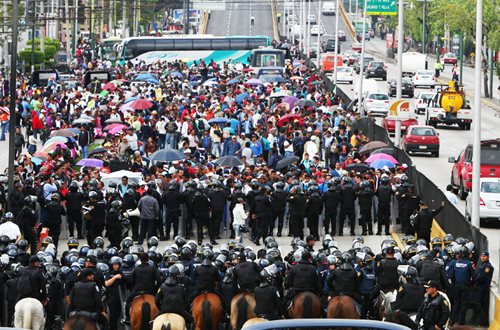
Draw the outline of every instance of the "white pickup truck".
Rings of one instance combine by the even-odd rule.
[[[402,65],[403,77],[412,77],[417,70],[422,70],[426,69],[426,64],[427,60],[426,55],[421,53],[415,52],[407,52],[402,54]]]

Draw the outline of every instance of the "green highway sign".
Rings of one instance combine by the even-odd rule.
[[[367,15],[396,15],[397,13],[397,2],[394,0],[367,0],[367,5],[366,12],[367,10]]]

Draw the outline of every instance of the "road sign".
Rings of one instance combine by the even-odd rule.
[[[392,104],[389,111],[389,118],[391,119],[404,120],[409,119],[410,107],[409,101],[404,100],[400,100]]]
[[[367,0],[367,5],[366,12],[367,10],[367,15],[396,15],[397,13],[397,4],[395,0]]]

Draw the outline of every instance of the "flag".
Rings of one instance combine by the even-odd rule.
[[[104,98],[108,93],[108,91],[104,90],[102,92],[101,90],[100,96]]]

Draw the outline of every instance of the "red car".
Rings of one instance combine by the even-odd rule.
[[[415,125],[407,128],[407,131],[405,135],[403,135],[401,143],[403,148],[407,153],[414,152],[429,152],[436,157],[439,157],[439,152],[440,142],[439,137],[437,132],[433,126]]]
[[[359,53],[361,53],[362,49],[362,44],[360,43],[354,43],[351,48],[351,50],[355,51]]]
[[[471,142],[459,155],[456,159],[453,157],[449,157],[448,161],[453,164],[451,179],[451,183],[458,192],[460,199],[465,200],[467,197],[467,190],[472,188],[472,153],[473,146]],[[480,177],[496,177],[500,178],[500,162],[498,161],[500,158],[500,139],[495,140],[485,140],[481,141],[481,158]]]
[[[354,64],[356,61],[357,57],[360,57],[361,55],[357,53],[356,53],[349,55],[348,66],[354,65]]]
[[[388,119],[387,117],[382,120],[382,127],[383,127],[391,134],[395,134],[395,120],[391,119]],[[401,130],[402,134],[406,133],[408,127],[412,125],[418,125],[418,120],[415,118],[410,118],[401,122]]]
[[[453,64],[453,65],[457,63],[458,61],[458,59],[456,55],[452,53],[445,53],[442,59],[442,63],[447,64]]]

